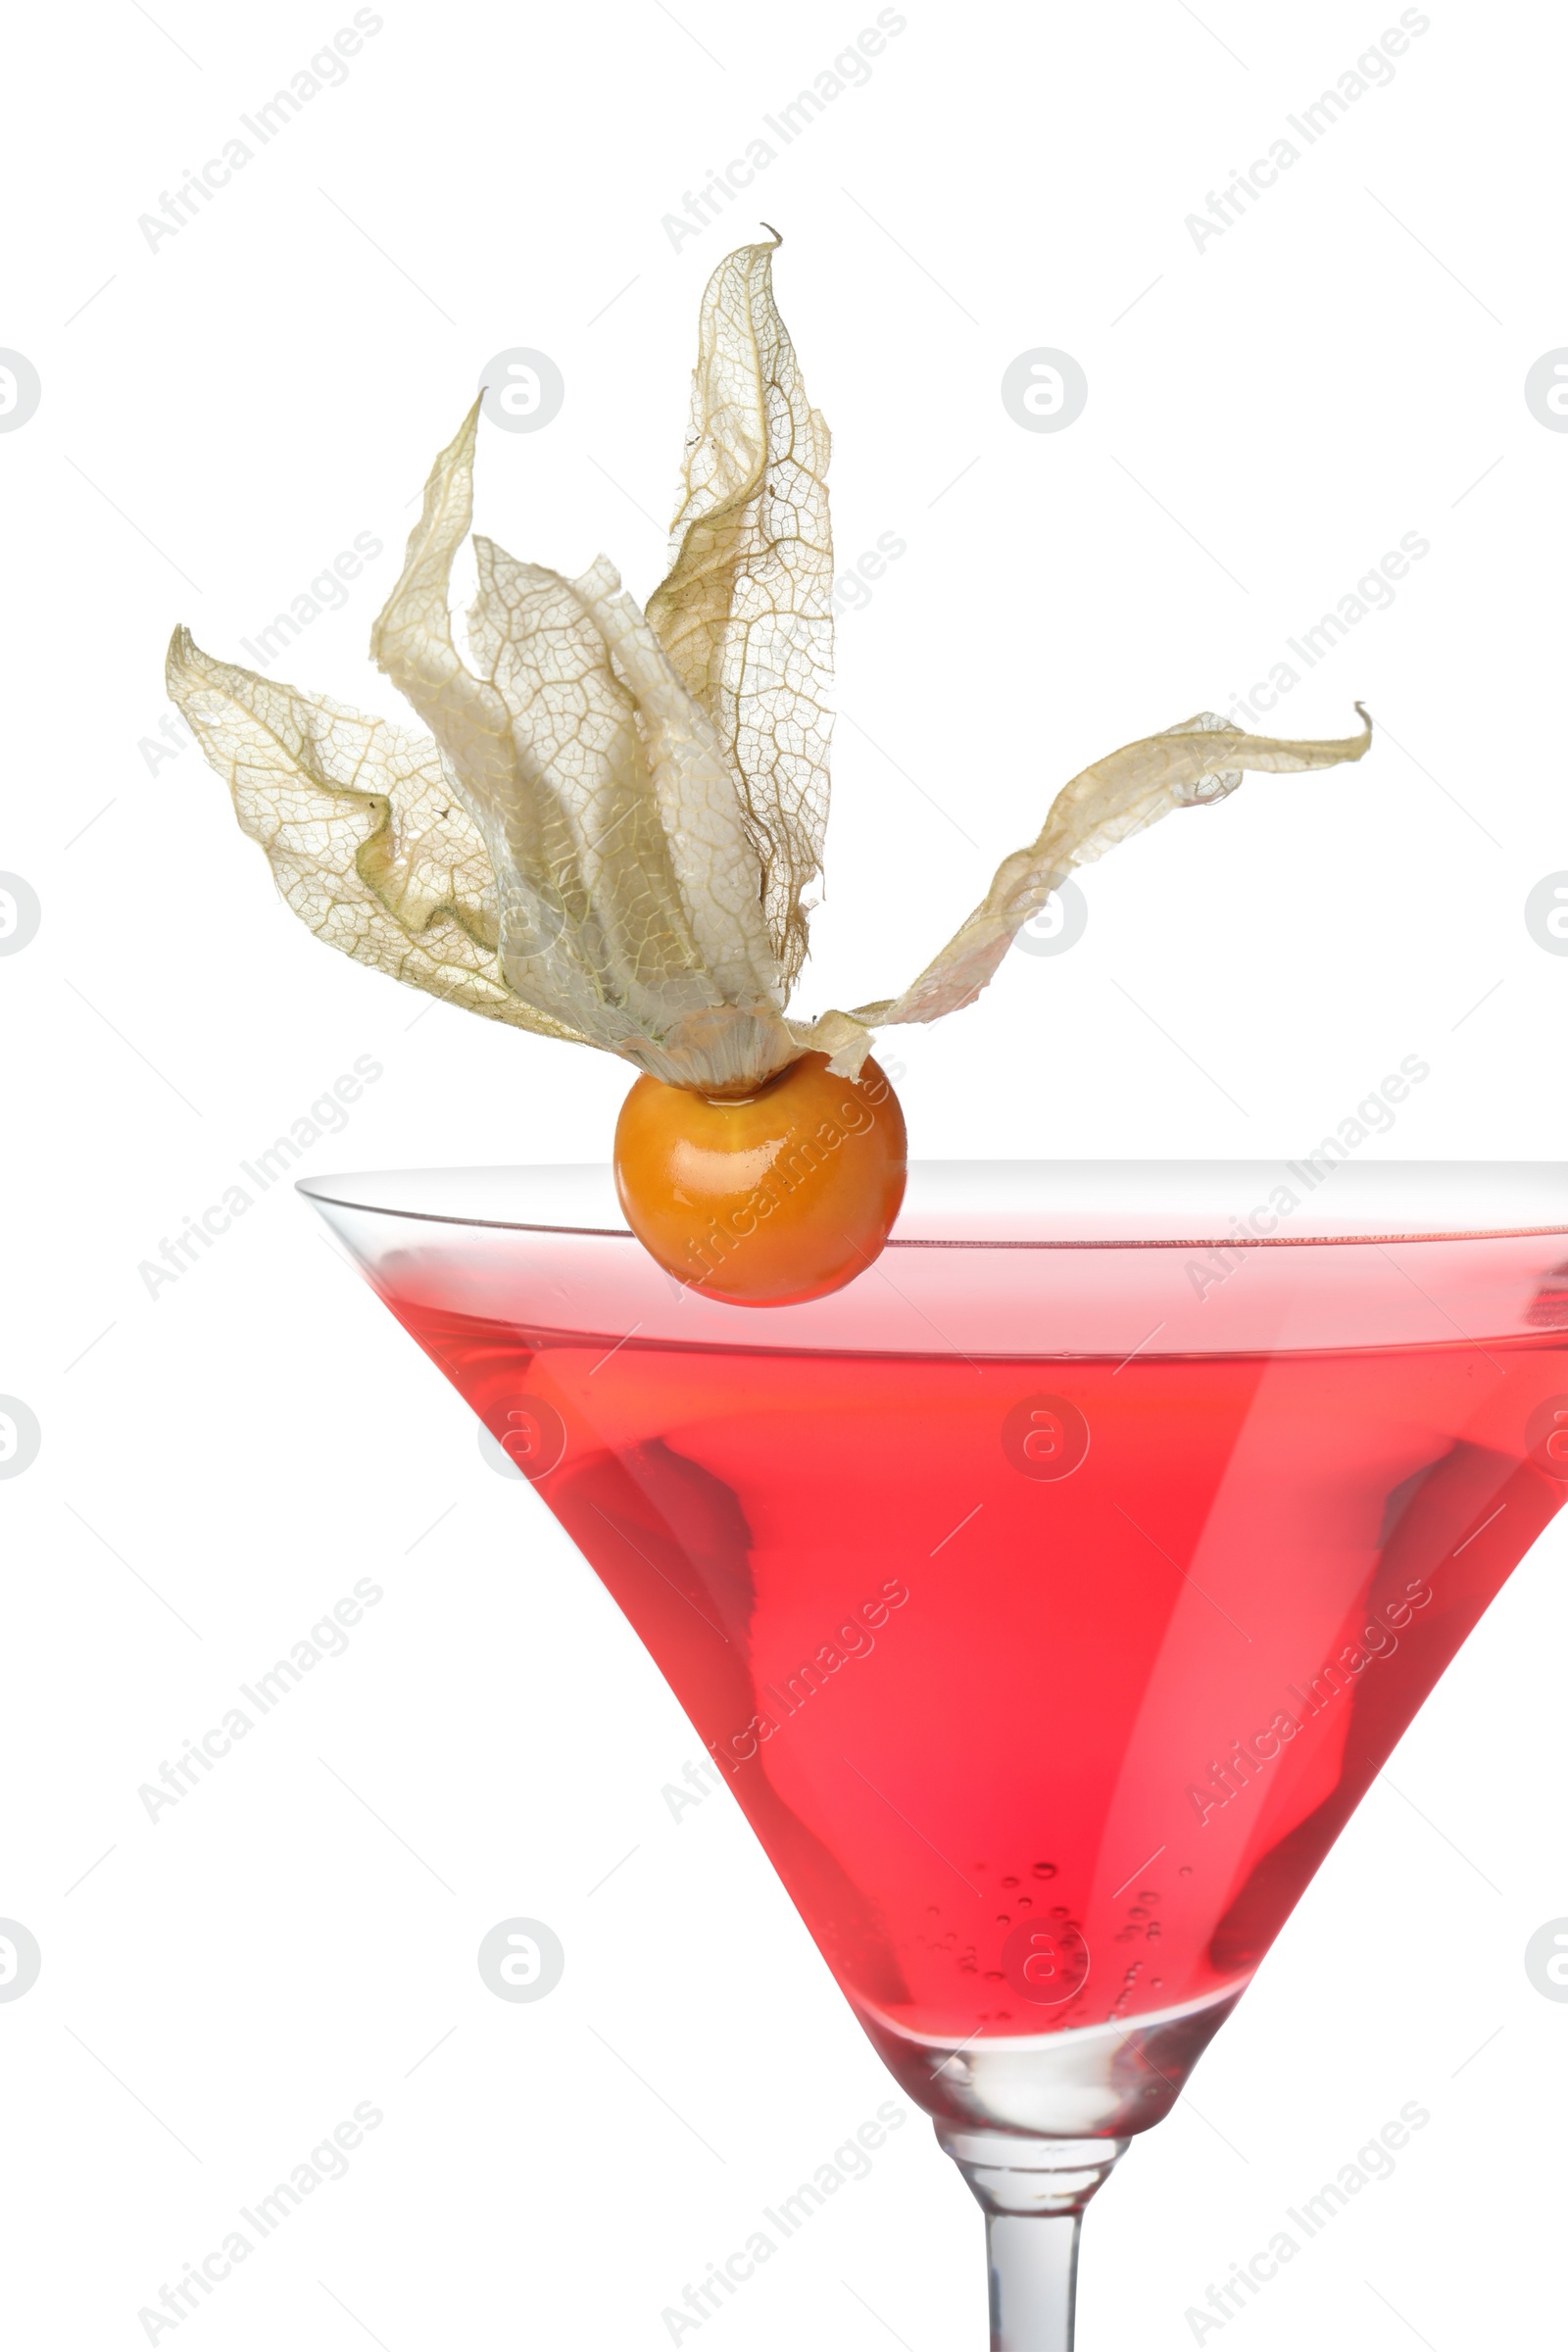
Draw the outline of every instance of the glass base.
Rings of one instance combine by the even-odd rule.
[[[1001,2036],[962,2042],[916,2034],[863,2002],[855,2003],[862,2027],[907,2095],[943,2126],[1066,2141],[1126,2138],[1161,2121],[1176,2101],[1193,2067],[1250,1981],[1242,1977],[1214,1995],[1130,2020],[1038,2035]]]
[[[1131,2020],[1048,2034],[955,2041],[915,2034],[861,2002],[856,2004],[861,2024],[906,2094],[933,2116],[938,2141],[956,2164],[986,2215],[992,2352],[1072,2352],[1078,2241],[1084,2208],[1130,2144],[1132,2136],[1164,2119],[1195,2064],[1247,1986],[1244,1978],[1198,2001]]]
[[[1131,2142],[1126,2137],[1053,2141],[999,2132],[968,2132],[938,2123],[937,2138],[958,2166],[987,2218],[992,2352],[1072,2352],[1078,2245],[1083,2209]]]

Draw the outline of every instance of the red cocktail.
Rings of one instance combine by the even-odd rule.
[[[758,1312],[685,1295],[580,1190],[568,1224],[549,1176],[357,1180],[310,1188],[392,1308],[529,1477],[637,1629],[709,1747],[862,2022],[996,2211],[1007,2178],[1100,2177],[1128,2132],[1159,2118],[1433,1683],[1568,1490],[1568,1183],[1560,1171],[1338,1168],[1312,1185],[1277,1170],[967,1170],[917,1178],[887,1256],[848,1291],[806,1306]],[[1027,2134],[1092,2152],[1030,2167]],[[1236,1226],[1260,1195],[1276,1201],[1271,1238]]]

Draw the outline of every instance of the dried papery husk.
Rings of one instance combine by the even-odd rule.
[[[1335,740],[1277,739],[1247,734],[1205,711],[1122,748],[1084,770],[1059,791],[1034,843],[1010,855],[999,867],[986,897],[945,947],[902,995],[825,1016],[809,1028],[797,1027],[800,1042],[830,1053],[833,1069],[853,1076],[879,1027],[902,1023],[929,1023],[973,1003],[994,975],[1016,935],[1077,867],[1096,861],[1111,848],[1180,808],[1212,806],[1236,790],[1245,772],[1298,772],[1359,760],[1373,740],[1370,717],[1357,704],[1364,729],[1356,736]]]
[[[515,560],[485,536],[473,538],[478,582],[460,649],[449,606],[452,564],[470,527],[478,402],[433,465],[401,574],[372,631],[372,655],[431,731],[423,737],[205,655],[178,629],[169,654],[169,690],[232,794],[241,825],[265,850],[285,900],[317,936],[368,965],[489,1017],[615,1054],[658,1078],[718,1096],[747,1090],[814,1049],[855,1074],[881,1025],[933,1021],[974,1002],[1014,938],[1071,871],[1175,809],[1222,800],[1248,770],[1290,772],[1360,759],[1371,733],[1326,743],[1255,737],[1203,713],[1100,760],[1057,793],[1036,842],[1004,860],[984,901],[904,994],[808,1020],[785,1013],[808,945],[807,894],[819,875],[827,807],[833,627],[827,428],[810,405],[771,289],[775,239],[726,256],[706,289],[668,573],[642,612],[603,555],[577,578]]]
[[[740,787],[744,817],[760,869],[763,910],[787,994],[798,976],[808,946],[804,896],[819,874],[828,810],[833,658],[833,559],[826,477],[830,453],[829,429],[806,395],[796,356],[774,302],[770,268],[776,243],[743,246],[720,263],[704,293],[687,442],[667,577],[649,599],[648,619],[693,698],[709,712]]]
[[[317,937],[370,967],[472,1011],[572,1042],[587,1042],[575,1026],[525,1003],[509,988],[499,957],[499,908],[494,868],[433,740],[206,656],[180,628],[170,645],[168,690],[191,726],[210,764],[229,785],[240,827],[265,850],[284,901]]]

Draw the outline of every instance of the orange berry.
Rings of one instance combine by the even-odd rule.
[[[666,1271],[707,1296],[755,1306],[799,1302],[840,1289],[878,1255],[901,1203],[906,1173],[906,1133],[897,1097],[875,1060],[867,1059],[858,1080],[833,1077],[821,1053],[809,1053],[743,1099],[712,1098],[643,1075],[632,1086],[617,1119],[613,1165],[620,1202],[633,1233]]]

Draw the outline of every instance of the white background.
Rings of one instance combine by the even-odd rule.
[[[0,443],[7,674],[0,863],[38,893],[39,935],[0,966],[9,1137],[1,1386],[39,1417],[39,1458],[1,1490],[8,1805],[0,1907],[39,1937],[44,1973],[0,2018],[8,2341],[102,2348],[147,2341],[136,2315],[363,2100],[385,2115],[351,2164],[160,2343],[313,2347],[667,2343],[660,2313],[890,2095],[884,2076],[726,1795],[672,1820],[662,1794],[698,1743],[631,1637],[533,1495],[484,1465],[470,1419],[280,1186],[156,1299],[136,1269],[362,1054],[385,1070],[313,1167],[604,1158],[623,1078],[613,1063],[421,1003],[316,946],[286,913],[195,750],[148,769],[172,624],[229,657],[363,531],[385,552],[278,667],[303,685],[391,710],[364,651],[427,466],[497,350],[541,347],[567,384],[548,430],[481,438],[479,517],[514,553],[576,570],[605,547],[641,596],[660,575],[702,282],[726,246],[778,225],[778,295],[834,441],[840,563],[895,533],[908,548],[844,623],[829,891],[802,1002],[840,1004],[901,986],[963,914],[1064,779],[1097,754],[1243,691],[1408,531],[1431,553],[1279,707],[1280,731],[1343,735],[1364,697],[1383,732],[1360,767],[1248,783],[1226,807],[1164,825],[1088,875],[1089,933],[1066,956],[1014,956],[980,1007],[900,1043],[914,1149],[935,1155],[1269,1155],[1310,1144],[1412,1052],[1433,1071],[1372,1151],[1414,1157],[1560,1155],[1565,960],[1527,934],[1526,893],[1568,862],[1560,732],[1565,438],[1526,409],[1526,369],[1568,338],[1560,234],[1562,19],[1544,8],[1452,5],[1242,220],[1199,249],[1186,223],[1397,19],[1374,0],[970,8],[907,0],[906,29],[721,220],[673,248],[662,221],[876,17],[849,0],[773,10],[621,0],[589,11],[392,1],[353,65],[177,234],[149,250],[141,216],[351,20],[347,5],[102,1],[12,21],[4,342],[40,370],[39,412]],[[1564,1537],[1544,1537],[1398,1751],[1171,2120],[1136,2149],[1087,2224],[1085,2352],[1191,2343],[1185,2312],[1410,2099],[1433,2121],[1224,2335],[1262,2346],[1539,2341],[1559,2311],[1565,2008],[1526,1982],[1525,1939],[1568,1907],[1560,1742]],[[917,2117],[701,2334],[705,2346],[977,2348],[985,2338],[979,2216]],[[156,1826],[136,1791],[362,1577],[384,1591],[351,1642]],[[503,2005],[475,1972],[480,1935],[518,1912],[558,1930],[568,1967],[547,2001]],[[1023,432],[999,398],[1005,365],[1036,345],[1075,355],[1091,398],[1068,431]]]

